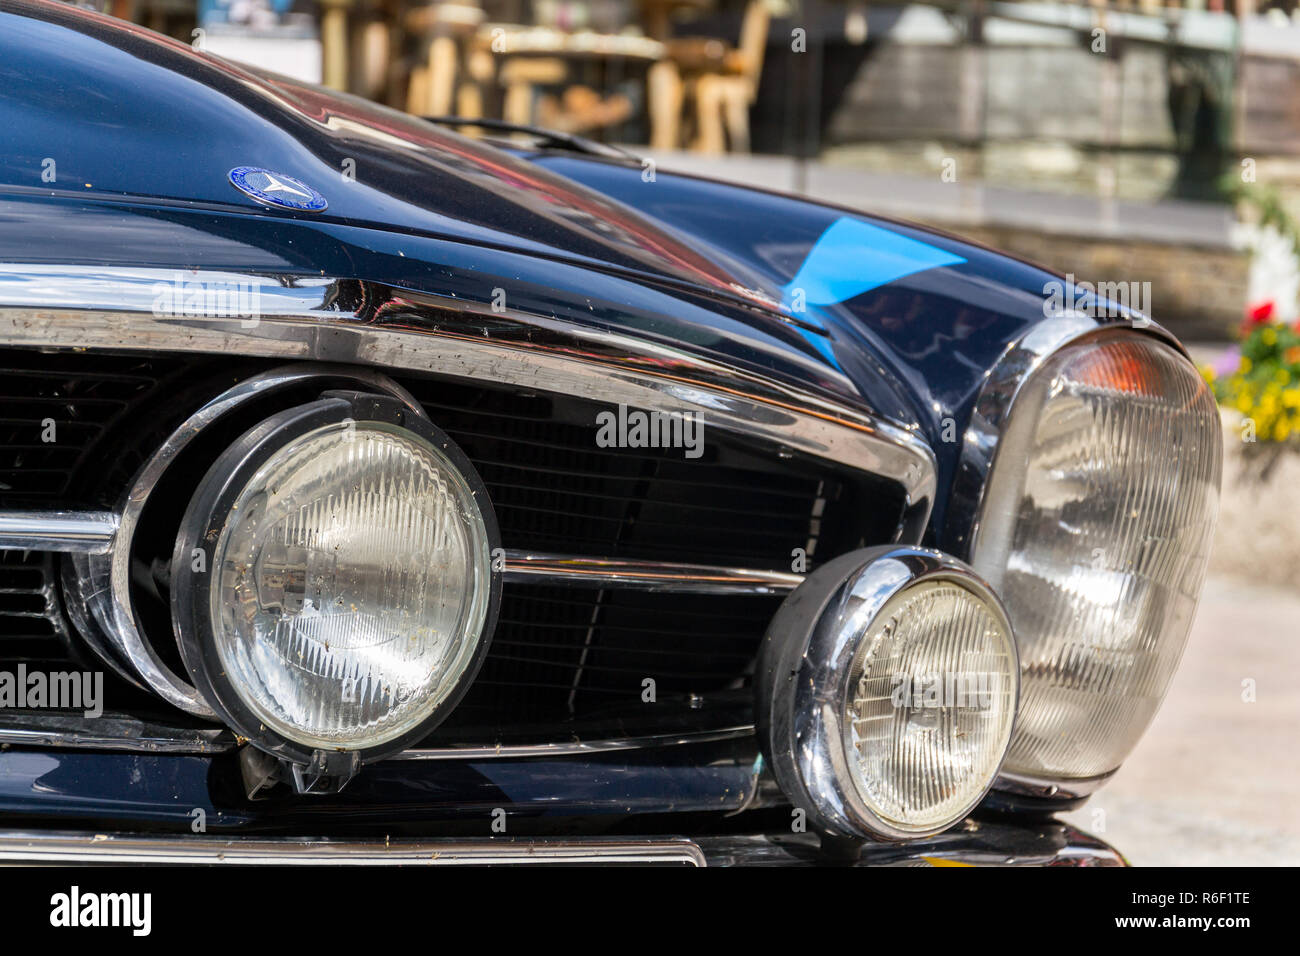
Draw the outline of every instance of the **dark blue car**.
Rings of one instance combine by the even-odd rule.
[[[0,0],[0,860],[485,862],[1122,864],[1117,851],[1053,817],[1082,803],[1117,770],[1152,720],[1177,666],[1203,581],[1218,502],[1221,444],[1216,404],[1179,344],[1111,289],[1076,283],[951,236],[801,199],[670,173],[622,152],[559,134],[473,139],[441,124],[221,60],[131,24],[42,0]]]

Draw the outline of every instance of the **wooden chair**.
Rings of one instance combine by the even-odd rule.
[[[456,84],[465,68],[468,43],[483,20],[484,13],[475,0],[461,0],[455,3],[435,3],[409,11],[406,20],[407,28],[427,45],[427,51],[410,73],[406,110],[417,115],[448,115],[455,112],[454,105],[457,98]]]
[[[770,13],[765,0],[750,0],[743,16],[739,43],[735,48],[716,38],[690,37],[669,40],[666,58],[652,67],[648,79],[648,95],[651,117],[651,146],[658,149],[673,149],[681,146],[684,106],[694,104],[694,136],[690,147],[704,153],[721,154],[728,146],[735,152],[748,152],[750,147],[748,112],[757,94],[770,25]]]

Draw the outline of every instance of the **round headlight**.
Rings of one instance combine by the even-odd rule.
[[[960,561],[929,549],[887,546],[845,555],[817,569],[787,598],[770,625],[760,656],[756,685],[760,732],[765,752],[786,795],[822,829],[835,834],[897,840],[929,836],[958,822],[979,802],[995,778],[1009,742],[1016,710],[1019,667],[1011,626],[995,594]]]
[[[487,650],[499,595],[500,581],[491,568],[498,535],[490,502],[471,464],[447,436],[394,398],[352,393],[327,393],[322,400],[275,415],[241,437],[214,463],[188,506],[172,562],[173,615],[186,665],[198,688],[230,725],[261,748],[297,763],[310,764],[314,754],[355,753],[364,761],[399,750],[430,730],[460,698]]]

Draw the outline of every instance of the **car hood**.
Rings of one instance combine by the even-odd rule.
[[[379,227],[562,258],[694,285],[770,308],[779,305],[779,290],[745,262],[701,247],[680,231],[654,222],[633,208],[515,156],[374,103],[239,66],[125,22],[52,3],[4,0],[0,4],[0,113],[6,121],[6,149],[0,152],[0,184],[12,188],[52,186],[90,197],[139,199]],[[232,186],[230,172],[242,165],[267,169],[310,185],[325,197],[329,206],[321,213],[271,209]],[[49,157],[49,144],[72,139],[79,145],[74,155]]]

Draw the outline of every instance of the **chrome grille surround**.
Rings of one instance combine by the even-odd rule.
[[[248,275],[199,271],[185,274],[187,283],[256,283],[262,312],[257,318],[160,316],[153,311],[155,286],[173,281],[173,270],[33,267],[0,264],[0,345],[223,354],[341,363],[491,382],[641,408],[702,412],[711,426],[896,481],[906,490],[907,514],[900,538],[907,541],[924,530],[937,486],[935,454],[917,432],[808,388],[727,365],[707,352],[558,319],[457,302],[454,322],[448,319],[449,304],[433,296],[362,285],[360,294],[339,280],[307,279],[282,282]],[[349,312],[339,304],[355,297],[367,303]]]

